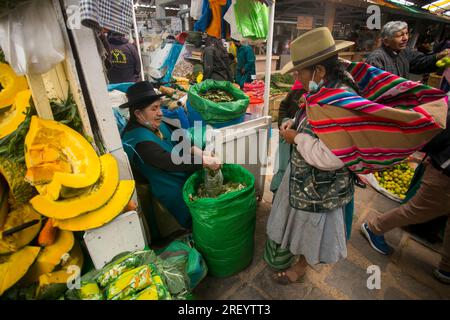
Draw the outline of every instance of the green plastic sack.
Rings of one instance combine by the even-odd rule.
[[[198,171],[189,178],[183,187],[183,198],[190,210],[193,220],[193,236],[196,247],[206,261],[210,275],[217,277],[228,277],[242,270],[250,264],[253,256],[255,223],[256,219],[256,198],[254,186],[254,178],[252,174],[242,167],[238,165],[225,164],[222,169],[225,184],[229,181],[243,183],[247,186],[242,190],[228,193],[215,198],[202,198],[194,201],[190,201],[190,195],[195,195],[198,187],[204,180],[204,170]]]
[[[237,0],[234,9],[235,9],[236,21],[238,30],[244,38],[251,38],[255,40],[260,39],[267,39],[268,32],[269,26],[269,8],[261,3],[255,1],[241,0]]]
[[[209,123],[217,123],[226,122],[238,118],[244,114],[249,104],[249,97],[242,91],[234,86],[231,82],[225,81],[217,81],[208,79],[200,83],[192,86],[191,86],[188,93],[189,104],[202,116],[203,120]],[[199,95],[209,90],[222,90],[232,95],[235,99],[235,101],[229,102],[217,103],[203,98]]]

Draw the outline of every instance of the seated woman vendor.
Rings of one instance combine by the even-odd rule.
[[[172,131],[169,126],[162,122],[161,101],[162,96],[155,92],[150,82],[144,81],[132,85],[127,91],[128,102],[120,106],[120,108],[129,108],[130,118],[122,137],[123,145],[132,165],[147,179],[150,184],[152,193],[166,208],[175,218],[183,228],[190,228],[192,223],[191,216],[182,196],[183,185],[191,174],[200,169],[205,168],[216,170],[220,167],[219,159],[209,156],[196,147],[191,148],[190,163],[174,163],[171,153],[177,143],[171,140]],[[196,157],[202,161],[194,161]]]

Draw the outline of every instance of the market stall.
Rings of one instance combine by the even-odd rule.
[[[200,172],[185,190],[185,201],[198,215],[195,222],[197,230],[193,235],[174,242],[164,249],[155,251],[149,249],[152,227],[144,214],[145,200],[141,197],[120,137],[120,120],[127,117],[113,108],[124,101],[124,85],[108,85],[105,75],[105,58],[100,31],[105,28],[131,34],[131,24],[120,24],[105,13],[122,5],[121,12],[133,22],[136,40],[140,38],[133,2],[120,4],[103,2],[97,8],[82,3],[80,10],[82,25],[70,26],[70,9],[79,5],[77,0],[56,1],[40,0],[31,4],[26,2],[8,8],[8,13],[0,18],[0,28],[6,29],[14,21],[21,21],[24,27],[12,36],[0,39],[4,57],[0,66],[1,92],[0,135],[0,228],[2,232],[0,243],[0,295],[2,299],[152,299],[186,299],[208,271],[218,276],[229,276],[245,268],[252,260],[257,195],[262,196],[271,117],[264,117],[262,103],[252,117],[247,114],[250,97],[230,83],[212,83],[208,89],[194,93],[194,89],[209,84],[197,77],[186,78],[186,62],[201,59],[201,47],[182,37],[173,38],[150,37],[150,43],[143,42],[141,60],[149,59],[149,63],[142,63],[141,76],[153,81],[165,95],[165,120],[185,129],[193,128],[194,119],[212,126],[212,139],[215,153],[226,163],[236,163],[242,151],[229,152],[244,140],[247,151],[255,141],[262,156],[247,166],[224,166],[222,181],[212,203],[209,186],[197,181],[207,179]],[[229,250],[224,246],[233,236],[226,227],[218,239],[202,238],[201,224],[220,223],[215,216],[226,211],[224,204],[236,211],[234,220],[227,219],[228,227],[239,226],[244,233],[246,243],[244,251]],[[39,39],[19,54],[19,45],[36,29],[43,30]],[[215,109],[220,110],[224,105],[234,106],[224,112],[210,113]],[[150,57],[144,50],[153,45],[156,53]],[[208,208],[211,221],[204,220],[203,209]],[[153,59],[160,55],[166,44],[164,60]],[[39,12],[49,18],[44,21],[36,18]],[[137,288],[135,281],[136,277],[143,280]],[[73,280],[81,286],[70,287]],[[203,110],[199,106],[205,103],[208,107]],[[32,52],[44,52],[33,57]],[[269,35],[268,56],[271,51]],[[241,209],[244,200],[247,209]],[[191,63],[192,74],[196,65]],[[205,201],[211,202],[204,208]]]

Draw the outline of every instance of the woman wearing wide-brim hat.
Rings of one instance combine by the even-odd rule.
[[[128,102],[120,106],[120,108],[129,108],[130,118],[122,136],[123,144],[132,166],[144,177],[148,180],[152,193],[166,208],[175,218],[181,226],[187,229],[191,227],[192,220],[188,208],[184,202],[182,195],[182,187],[190,175],[201,168],[205,167],[215,170],[220,167],[219,159],[209,156],[196,147],[190,148],[190,154],[186,157],[189,161],[178,163],[171,154],[178,142],[172,141],[172,128],[162,122],[161,101],[162,95],[156,93],[151,83],[147,81],[142,81],[131,86],[127,91]]]
[[[293,144],[291,159],[275,196],[267,227],[268,238],[264,255],[265,261],[275,270],[274,279],[283,284],[287,284],[299,281],[305,273],[308,265],[336,263],[347,255],[346,240],[346,207],[352,208],[354,190],[352,173],[345,167],[343,162],[329,150],[313,132],[306,118],[305,112],[297,112],[303,115],[285,122],[280,126],[280,134],[288,143]],[[323,27],[309,31],[292,42],[291,47],[291,62],[284,67],[283,73],[296,71],[296,77],[310,94],[316,92],[321,88],[343,88],[348,91],[356,92],[356,87],[351,76],[347,72],[338,57],[338,52],[351,46],[354,42],[334,40],[328,28]]]

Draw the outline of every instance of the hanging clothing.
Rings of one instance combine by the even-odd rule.
[[[108,30],[124,34],[129,34],[131,28],[133,17],[132,1],[121,1],[99,0],[80,0],[80,13],[81,23],[85,26],[97,30],[104,28]]]
[[[211,21],[209,25],[206,29],[206,33],[211,36],[218,38],[221,38],[222,32],[222,7],[226,5],[227,4],[227,0],[209,0],[212,14],[212,17]]]
[[[185,228],[189,228],[193,222],[188,208],[183,200],[182,191],[184,185],[190,174],[202,167],[201,165],[190,164],[174,165],[170,159],[171,153],[177,142],[171,141],[171,131],[167,125],[162,123],[159,129],[162,135],[162,139],[154,132],[142,126],[138,125],[127,128],[122,139],[125,150],[132,164],[147,180],[150,184],[151,192],[165,207],[176,219],[181,226]],[[153,144],[153,149],[148,149],[148,144]]]
[[[209,1],[207,0],[191,0],[191,4],[190,15],[194,20],[198,20],[201,16],[202,12],[203,4],[204,1]]]
[[[236,81],[242,88],[245,83],[252,83],[252,75],[256,75],[256,58],[253,50],[250,46],[246,45],[242,45],[238,48],[237,55],[236,80]]]
[[[207,27],[210,25],[212,17],[212,12],[210,6],[209,0],[204,0],[202,5],[202,9],[200,18],[196,22],[194,25],[194,31],[205,32]]]

